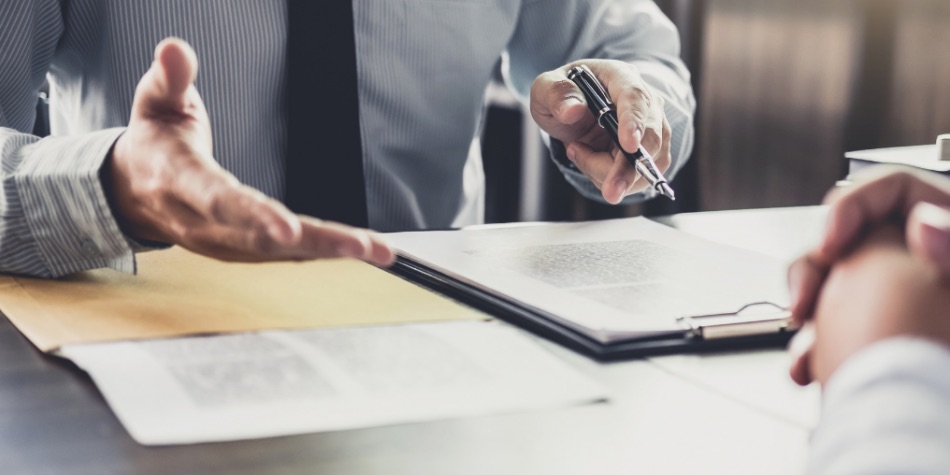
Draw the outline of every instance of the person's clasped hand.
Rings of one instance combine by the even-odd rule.
[[[792,317],[795,323],[804,327],[790,344],[792,360],[790,371],[793,380],[803,385],[811,382],[815,377],[810,370],[814,329],[810,322],[830,268],[871,232],[884,225],[897,225],[903,228],[907,247],[913,255],[931,265],[950,283],[950,180],[931,173],[913,170],[876,167],[855,180],[855,185],[833,190],[825,200],[829,207],[829,217],[823,237],[816,247],[793,263],[789,269],[789,281]]]
[[[635,66],[622,61],[589,59],[575,62],[537,76],[532,86],[530,97],[530,110],[534,119],[547,134],[564,143],[568,159],[599,188],[606,202],[617,204],[626,196],[643,190],[650,185],[627,161],[606,131],[600,127],[587,107],[582,93],[566,74],[573,67],[585,63],[603,84],[615,105],[619,122],[619,140],[625,151],[634,152],[642,145],[653,158],[659,170],[664,173],[671,165],[671,130],[664,111],[664,102],[661,96],[652,93]]]
[[[123,231],[134,238],[176,244],[195,252],[219,259],[237,261],[299,260],[335,257],[352,257],[387,266],[394,260],[394,253],[381,237],[369,231],[292,213],[279,202],[250,187],[243,185],[213,159],[210,119],[193,83],[198,71],[198,59],[192,48],[182,40],[169,37],[156,47],[154,62],[137,86],[129,126],[117,141],[103,169],[103,181],[110,204]]]

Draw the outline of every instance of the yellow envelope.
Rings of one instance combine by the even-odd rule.
[[[484,314],[420,287],[368,264],[355,260],[339,259],[294,263],[247,264],[222,262],[194,254],[179,248],[139,254],[137,277],[106,269],[83,272],[60,280],[49,280],[0,275],[0,309],[41,351],[52,351],[65,344],[179,336],[192,334],[399,323],[488,318]]]

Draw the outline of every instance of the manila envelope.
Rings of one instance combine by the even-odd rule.
[[[138,255],[138,276],[105,269],[82,272],[56,281],[15,276],[0,276],[0,310],[42,351],[51,352],[66,344],[169,337],[197,334],[283,329],[388,324],[488,318],[484,314],[427,290],[361,261],[346,259],[336,259],[301,262],[256,264],[227,263],[200,256],[177,247]]]

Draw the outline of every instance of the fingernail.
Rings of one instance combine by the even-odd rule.
[[[950,237],[945,230],[932,227],[928,224],[922,224],[923,228],[921,231],[921,240],[931,258],[941,262],[946,261],[949,253],[950,255]]]
[[[919,221],[924,228],[921,237],[924,245],[932,256],[940,256],[950,254],[950,214],[944,209],[938,206],[928,203],[923,202],[916,205],[914,212]]]
[[[629,183],[622,177],[615,180],[615,187],[618,191],[618,198],[616,202],[617,204],[625,197],[627,189],[629,188]]]
[[[287,221],[281,222],[278,218],[268,224],[267,229],[268,235],[275,241],[279,243],[286,244],[293,242],[294,232],[294,223],[286,222]]]
[[[362,259],[366,257],[366,253],[364,248],[358,243],[352,242],[354,243],[349,243],[339,246],[337,250],[337,255],[340,257],[349,258]]]
[[[571,96],[565,98],[558,107],[557,114],[559,117],[563,115],[568,109],[568,108],[572,107],[576,104],[582,104],[582,102],[575,97]]]
[[[349,257],[359,259],[366,259],[369,255],[372,244],[369,235],[364,232],[355,231],[354,234],[354,239],[348,241],[340,245],[338,249],[338,254],[342,257]]]
[[[824,220],[823,232],[821,236],[820,247],[820,251],[824,254],[829,254],[829,249],[832,243],[832,238],[838,234],[839,220],[837,210],[838,212],[838,207],[831,205]]]
[[[916,213],[921,222],[942,232],[950,234],[950,213],[945,209],[930,203],[922,202],[916,205]]]
[[[800,330],[796,334],[788,346],[788,353],[790,360],[789,374],[794,382],[800,385],[805,386],[811,383],[812,379],[810,367],[811,352],[814,344],[815,337],[813,324],[807,324]]]
[[[630,132],[635,141],[639,144],[642,142],[643,134],[643,130],[639,124],[631,124],[630,126],[633,130]]]
[[[575,148],[571,146],[566,149],[566,153],[569,160],[576,165],[576,150]]]
[[[797,263],[790,265],[787,275],[790,298],[790,307],[794,310],[797,304],[800,292],[799,287],[801,283],[801,272]]]
[[[800,355],[806,353],[814,345],[815,337],[814,325],[810,324],[807,324],[797,331],[795,335],[789,344],[788,351],[793,355]]]
[[[270,224],[267,228],[268,235],[275,241],[281,243],[287,243],[290,239],[290,235],[283,227],[278,224]]]

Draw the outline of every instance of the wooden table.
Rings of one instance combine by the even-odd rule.
[[[423,474],[740,473],[801,473],[805,459],[808,433],[818,417],[818,388],[797,388],[787,379],[784,352],[779,349],[709,355],[683,355],[601,364],[539,339],[545,347],[610,389],[611,402],[562,409],[237,442],[154,448],[139,446],[128,436],[87,376],[68,362],[42,354],[26,341],[5,317],[0,317],[0,472],[12,474],[316,474]],[[676,215],[659,220],[685,231],[788,258],[801,250],[822,224],[822,210],[817,207]]]

